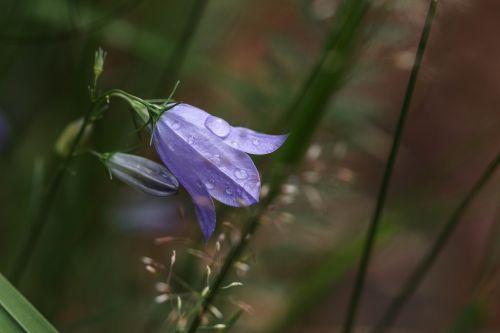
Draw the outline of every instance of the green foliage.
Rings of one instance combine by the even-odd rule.
[[[333,249],[317,268],[310,271],[299,281],[295,283],[296,287],[291,291],[288,305],[285,309],[285,314],[279,319],[273,322],[273,326],[265,333],[276,333],[285,332],[293,326],[296,322],[309,315],[314,311],[316,304],[321,304],[327,296],[329,292],[339,281],[344,276],[355,267],[364,244],[363,239],[360,235],[356,235],[354,239],[350,239],[340,246]],[[393,226],[384,226],[380,232],[380,245],[386,244],[396,233],[397,229]]]
[[[485,320],[485,311],[484,306],[479,302],[475,301],[471,301],[464,306],[448,331],[448,333],[473,333],[477,332],[481,330]]]
[[[186,327],[199,309],[202,289],[224,316],[218,317],[208,309],[198,329],[217,332],[261,332],[256,328],[275,328],[274,332],[294,330],[313,317],[328,299],[333,299],[348,285],[362,246],[362,234],[376,199],[375,190],[392,137],[393,124],[429,0],[368,1],[356,0],[241,1],[227,0],[152,1],[136,0],[84,1],[42,0],[26,1],[6,0],[0,15],[0,47],[0,121],[5,113],[11,134],[8,149],[0,151],[0,271],[19,265],[10,280],[52,322],[64,332],[171,332]],[[476,39],[486,46],[489,32],[471,39],[477,26],[496,30],[485,15],[477,15],[484,24],[463,24],[486,4],[454,2],[436,18],[446,17],[434,36],[435,44],[422,74],[409,127],[388,199],[387,213],[397,211],[398,236],[418,239],[418,244],[401,245],[402,253],[391,253],[385,241],[394,234],[388,213],[383,214],[379,245],[388,259],[368,277],[374,292],[364,295],[367,304],[389,303],[396,280],[413,267],[407,257],[424,250],[468,182],[480,167],[482,154],[498,148],[498,121],[489,121],[487,111],[479,108],[482,99],[495,107],[488,95],[488,80],[483,77],[491,52],[476,52],[473,46]],[[256,209],[238,210],[220,205],[217,212],[224,249],[213,263],[210,281],[205,279],[213,248],[193,237],[195,217],[183,188],[177,197],[157,201],[111,183],[99,163],[84,153],[90,147],[98,151],[125,150],[157,161],[147,139],[138,145],[137,130],[152,125],[165,109],[174,81],[183,80],[175,99],[206,109],[236,125],[276,134],[290,133],[289,142],[271,158],[256,158],[268,195]],[[482,240],[483,224],[497,195],[492,185],[470,211],[473,230],[449,244],[465,258],[457,265],[452,260],[433,276],[452,274],[469,277]],[[476,302],[476,294],[450,327],[446,316],[425,324],[451,328],[451,333],[490,329],[487,315],[495,311],[495,304]],[[0,302],[0,333],[28,331]],[[179,255],[170,288],[156,289],[169,272],[169,255],[174,249]],[[38,248],[30,260],[18,260],[21,247]],[[332,313],[337,324],[347,305],[334,302]],[[444,103],[449,82],[458,106]],[[451,284],[439,292],[456,299],[457,288]],[[139,257],[156,258],[156,266],[142,267]],[[187,247],[197,249],[204,259],[184,254],[179,254]],[[446,72],[450,65],[465,58],[471,63]],[[487,256],[488,272],[496,267],[496,255]],[[463,96],[477,99],[472,107],[461,102]],[[239,288],[222,289],[234,281],[245,281]],[[251,244],[240,234],[254,234],[259,229]],[[75,121],[88,112],[87,126]],[[457,308],[448,301],[440,314]],[[237,245],[226,265],[222,266],[230,248]],[[177,311],[176,296],[182,297],[182,311]],[[129,118],[131,108],[137,122],[135,129]],[[457,22],[465,28],[459,33],[452,28]],[[284,193],[286,187],[293,187],[296,194]],[[443,281],[430,276],[429,284]],[[421,315],[418,305],[412,319]],[[484,250],[493,254],[495,246]]]
[[[34,332],[39,333],[57,333],[57,330],[30,304],[28,300],[13,287],[4,276],[0,274],[0,332],[13,333],[21,332],[30,333]]]

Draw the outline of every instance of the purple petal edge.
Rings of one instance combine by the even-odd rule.
[[[215,229],[216,225],[216,214],[214,205],[213,201],[208,192],[204,186],[199,186],[195,184],[186,183],[184,186],[187,192],[191,195],[193,202],[195,206],[195,211],[197,216],[198,222],[202,231],[205,241],[208,241],[212,235]]]
[[[228,145],[234,148],[247,153],[257,155],[262,155],[272,153],[282,146],[282,145],[287,139],[288,135],[272,135],[260,133],[243,127],[233,127],[228,137],[223,140]]]
[[[198,221],[204,237],[206,241],[210,238],[214,231],[216,226],[216,214],[213,201],[206,187],[201,182],[196,174],[186,169],[182,153],[177,154],[170,151],[169,145],[175,145],[175,149],[181,150],[187,148],[176,135],[172,130],[160,123],[156,128],[154,134],[154,143],[157,152],[163,162],[177,178],[181,184],[191,196],[194,204]]]
[[[289,135],[271,135],[257,132],[247,128],[241,127],[235,127],[231,126],[231,130],[228,136],[222,139],[227,145],[238,150],[251,154],[258,155],[262,155],[271,153],[278,149],[285,141]],[[180,116],[186,121],[192,124],[202,130],[207,131],[205,124],[205,122],[208,117],[217,118],[203,110],[185,103],[181,103],[167,112]]]

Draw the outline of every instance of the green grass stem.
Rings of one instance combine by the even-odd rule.
[[[500,162],[500,154],[499,152],[493,160],[483,172],[479,178],[454,211],[438,235],[436,240],[431,248],[418,264],[414,271],[406,281],[397,296],[391,303],[373,330],[374,333],[379,333],[387,331],[394,322],[403,306],[414,293],[425,277],[457,227],[464,212],[475,197],[494,174]]]
[[[366,275],[372,254],[377,233],[384,208],[389,187],[402,138],[403,131],[406,121],[417,80],[418,75],[429,36],[433,20],[436,12],[437,0],[431,0],[428,10],[427,15],[408,83],[401,110],[397,124],[394,137],[380,187],[375,208],[366,236],[365,245],[362,254],[349,303],[347,312],[343,327],[342,332],[347,333],[351,333],[354,327],[358,310],[360,299],[365,285]]]

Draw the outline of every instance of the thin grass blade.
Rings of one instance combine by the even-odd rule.
[[[57,333],[57,331],[33,306],[29,301],[12,286],[4,276],[0,274],[0,332],[25,332],[48,333]]]

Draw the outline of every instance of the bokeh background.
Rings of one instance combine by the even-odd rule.
[[[170,1],[148,0],[95,1],[83,0],[1,0],[0,21],[0,272],[9,272],[30,226],[43,183],[51,176],[54,144],[65,125],[83,115],[89,106],[88,87],[91,81],[94,50],[102,46],[108,53],[100,88],[119,88],[143,98],[167,98],[177,78],[181,81],[174,98],[198,106],[237,125],[277,134],[287,127],[282,117],[316,60],[336,13],[337,0],[208,0]],[[299,170],[289,178],[282,194],[265,215],[262,226],[233,278],[245,284],[225,292],[219,308],[226,317],[239,307],[245,310],[233,332],[338,332],[344,318],[365,231],[370,219],[428,4],[425,0],[378,1],[363,24],[366,32],[349,79],[333,99]],[[363,333],[374,324],[442,226],[500,147],[500,3],[495,0],[443,0],[439,6],[413,100],[363,298],[357,329]],[[48,227],[20,289],[61,332],[160,332],[169,312],[168,304],[157,304],[155,285],[166,272],[151,273],[144,268],[143,256],[168,266],[174,249],[177,254],[175,272],[196,289],[204,278],[206,259],[196,251],[211,252],[219,234],[233,235],[242,226],[239,210],[220,207],[217,234],[207,245],[202,244],[188,195],[181,192],[178,196],[160,199],[144,195],[110,178],[102,165],[88,153],[76,158],[53,206]],[[495,175],[472,203],[452,239],[421,286],[402,312],[392,332],[500,332],[500,272],[496,271],[500,229],[500,174]],[[139,139],[127,104],[113,100],[103,119],[96,123],[89,145],[100,152],[122,150],[158,159],[144,136]],[[273,157],[256,158],[264,178]]]

